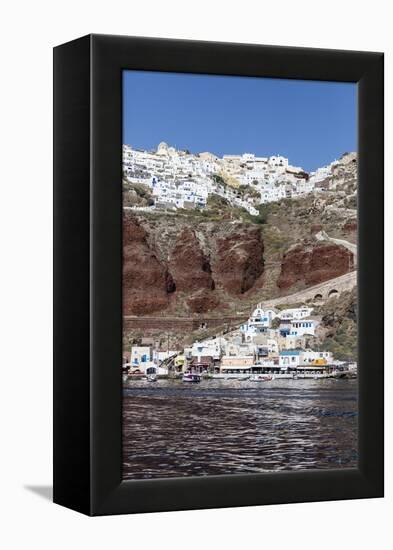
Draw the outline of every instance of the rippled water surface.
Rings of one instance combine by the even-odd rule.
[[[179,381],[160,380],[154,383],[142,381],[129,381],[125,383],[123,405],[123,478],[128,479],[247,473],[325,468],[357,467],[357,383],[353,380],[283,380],[260,382],[206,380],[193,386]]]

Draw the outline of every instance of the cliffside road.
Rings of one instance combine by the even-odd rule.
[[[341,239],[336,239],[328,236],[326,232],[322,231],[319,231],[315,236],[317,240],[322,241],[327,241],[343,246],[349,250],[354,256],[354,261],[355,267],[357,264],[357,245],[345,240]]]
[[[356,270],[349,273],[314,286],[290,295],[284,296],[268,301],[264,301],[264,306],[273,306],[283,304],[292,304],[309,300],[321,301],[326,300],[330,297],[346,290],[351,290],[357,283],[357,272]]]
[[[142,331],[163,332],[169,331],[178,332],[182,334],[198,330],[211,330],[215,329],[216,332],[233,330],[248,319],[250,313],[246,313],[230,316],[215,316],[203,315],[192,317],[158,316],[139,316],[125,315],[123,318],[123,327],[125,331],[133,331],[138,330]]]

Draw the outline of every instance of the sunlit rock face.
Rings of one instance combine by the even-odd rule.
[[[307,286],[318,284],[347,273],[354,269],[354,261],[353,254],[346,248],[337,244],[320,242],[313,244],[298,244],[289,249],[283,258],[281,269],[277,284],[280,289],[285,290],[302,283]]]

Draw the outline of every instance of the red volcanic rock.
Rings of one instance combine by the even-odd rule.
[[[194,313],[204,313],[211,310],[215,309],[219,304],[219,300],[214,292],[204,289],[189,297],[186,302],[190,310]]]
[[[218,240],[217,246],[216,257],[214,265],[214,279],[218,283],[230,294],[239,295],[244,293],[252,288],[259,277],[263,274],[264,266],[263,254],[264,250],[263,242],[261,236],[260,228],[251,226],[246,226],[240,229],[235,226],[231,232],[225,237]]]
[[[284,256],[281,267],[281,272],[276,285],[281,289],[287,289],[298,283],[302,283],[309,286],[321,283],[349,272],[354,269],[354,265],[353,254],[345,247],[330,243],[321,242],[314,245],[300,244],[295,246],[288,251]]]
[[[176,286],[176,290],[185,292],[196,291],[203,289],[214,290],[214,285],[209,258],[204,253],[194,231],[189,228],[184,228],[178,236],[174,247],[170,255],[169,263],[169,267]]]
[[[180,224],[173,224],[164,228],[148,221],[141,222],[137,216],[127,213],[123,219],[123,307],[125,315],[146,315],[173,307],[180,312],[204,313],[219,308],[225,308],[226,294],[239,296],[251,289],[264,271],[263,250],[260,227],[245,224],[227,225],[228,230],[215,227],[188,227]],[[174,244],[170,243],[174,236]],[[168,258],[167,262],[161,258]]]
[[[145,230],[135,218],[124,216],[123,221],[123,308],[124,314],[131,314],[142,315],[165,309],[168,304],[168,294],[176,289],[172,278],[165,265],[162,264],[147,242]]]

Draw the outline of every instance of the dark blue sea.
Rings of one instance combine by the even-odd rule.
[[[160,380],[154,383],[143,381],[128,381],[124,383],[123,416],[123,479],[134,479],[270,472],[316,469],[357,467],[357,446],[357,380],[275,380],[263,382],[207,380],[189,385],[179,380]]]

